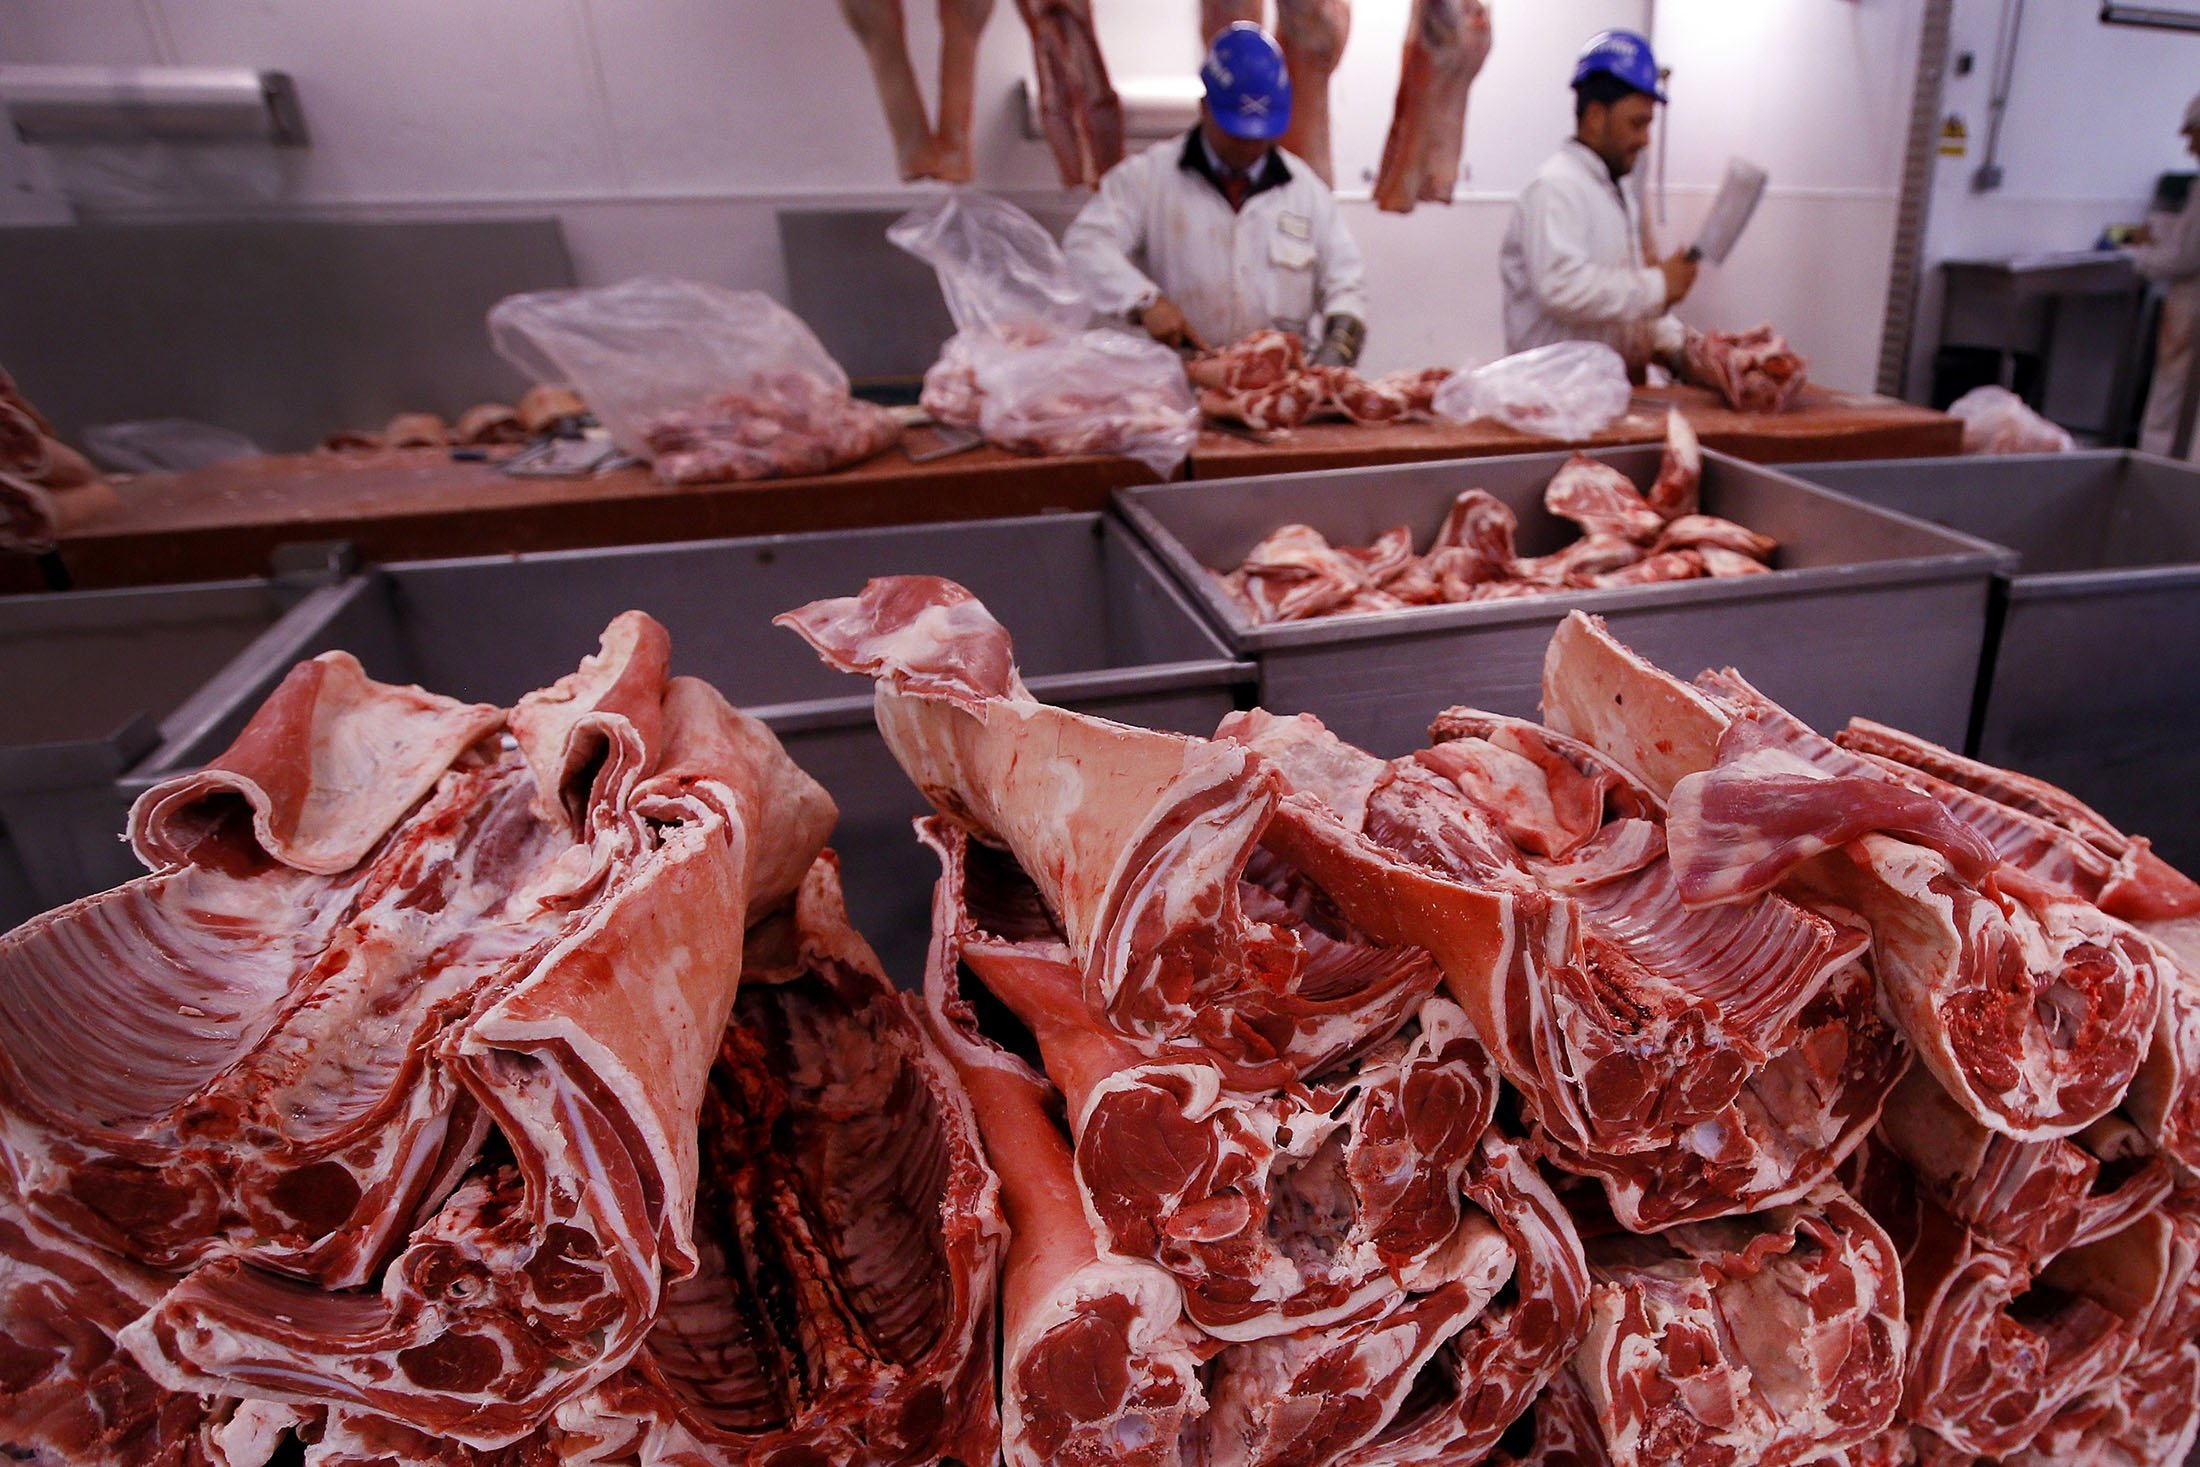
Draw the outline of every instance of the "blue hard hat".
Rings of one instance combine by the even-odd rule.
[[[1649,95],[1661,103],[1668,100],[1659,85],[1659,69],[1648,40],[1636,32],[1610,28],[1592,37],[1577,58],[1571,85],[1578,87],[1593,74],[1607,74],[1634,90]]]
[[[1257,24],[1239,20],[1214,36],[1200,71],[1209,111],[1224,132],[1236,138],[1273,140],[1288,129],[1292,105],[1292,89],[1282,53],[1276,42]]]

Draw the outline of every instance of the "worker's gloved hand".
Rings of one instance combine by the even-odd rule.
[[[1336,314],[1325,318],[1323,338],[1312,355],[1313,365],[1347,367],[1356,364],[1364,346],[1366,327],[1361,319],[1345,314]]]
[[[1665,277],[1667,296],[1665,304],[1668,310],[1687,296],[1697,279],[1700,268],[1698,262],[1690,257],[1687,251],[1679,251],[1665,259],[1658,267]]]
[[[1207,346],[1192,329],[1182,311],[1166,298],[1157,299],[1137,314],[1136,321],[1154,340],[1171,347],[1205,350]]]

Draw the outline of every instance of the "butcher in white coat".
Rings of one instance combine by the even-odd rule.
[[[1653,357],[1674,360],[1682,347],[1683,327],[1669,312],[1694,285],[1698,265],[1683,252],[1657,262],[1645,260],[1639,200],[1625,181],[1648,143],[1657,104],[1663,101],[1656,63],[1646,39],[1627,31],[1607,31],[1594,38],[1578,57],[1573,81],[1578,130],[1543,166],[1519,197],[1499,256],[1507,350],[1515,352],[1576,339],[1613,345],[1637,374]]]
[[[2147,453],[2175,453],[2182,410],[2191,385],[2196,330],[2200,330],[2200,187],[2193,188],[2179,214],[2152,218],[2128,250],[2139,272],[2162,287],[2155,365],[2138,446]],[[2187,107],[2182,129],[2190,152],[2200,158],[2200,96]]]
[[[1157,144],[1112,168],[1064,237],[1065,252],[1085,293],[1099,312],[1125,317],[1168,346],[1222,347],[1256,331],[1273,328],[1299,335],[1322,363],[1348,365],[1357,360],[1365,337],[1366,304],[1361,255],[1341,219],[1333,194],[1304,161],[1273,145],[1290,121],[1290,86],[1279,47],[1259,26],[1239,21],[1215,36],[1201,72],[1206,91],[1201,120],[1186,136]]]

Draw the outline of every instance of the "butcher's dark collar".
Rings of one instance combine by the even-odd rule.
[[[1188,133],[1179,161],[1179,167],[1196,173],[1207,180],[1219,194],[1223,192],[1223,178],[1210,159],[1199,125],[1195,124]],[[1278,150],[1272,147],[1267,152],[1262,163],[1255,171],[1247,192],[1248,198],[1270,189],[1286,186],[1292,179],[1291,171]]]

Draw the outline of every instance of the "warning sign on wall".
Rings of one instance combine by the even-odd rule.
[[[1960,115],[1951,113],[1945,119],[1940,128],[1939,152],[1942,157],[1963,157],[1967,152],[1968,130]]]

